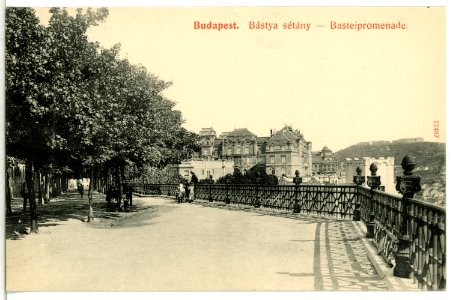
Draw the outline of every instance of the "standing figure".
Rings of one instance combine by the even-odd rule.
[[[192,181],[189,186],[189,199],[188,201],[189,203],[193,202],[194,198],[194,185]]]
[[[189,182],[187,181],[186,180],[184,185],[185,193],[185,198],[188,199],[189,197],[189,191],[190,193],[189,188]]]
[[[178,191],[177,201],[179,204],[183,200],[185,192],[185,188],[183,183],[181,180],[179,184]]]
[[[131,186],[128,184],[126,184],[125,191],[126,197],[126,201],[128,201],[129,206],[132,206],[132,197],[133,191],[132,186]]]
[[[82,183],[80,182],[78,182],[77,187],[78,191],[81,196],[82,199],[83,197],[84,191],[84,187]]]
[[[195,186],[196,187],[198,183],[198,179],[194,172],[192,170],[191,173],[191,181],[190,181],[193,185],[194,186],[194,190],[195,191]],[[194,191],[194,196],[192,197],[195,198],[195,192]]]

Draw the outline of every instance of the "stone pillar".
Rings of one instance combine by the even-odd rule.
[[[301,181],[302,183],[302,179],[303,178],[299,177],[299,170],[296,170],[295,173],[295,177],[293,178],[293,182],[295,185],[295,201],[293,209],[293,213],[300,213],[301,209],[301,207],[299,201],[300,187]]]
[[[358,174],[353,177],[353,181],[357,186],[361,186],[365,181],[365,176],[361,175],[362,174],[362,170],[359,165],[356,169],[356,173]],[[353,214],[353,221],[360,221],[361,219],[360,210],[360,206],[361,204],[358,198],[359,193],[356,194],[355,208]]]
[[[412,275],[412,270],[410,266],[410,248],[412,241],[409,232],[409,203],[415,194],[421,190],[420,183],[420,177],[413,175],[413,170],[416,165],[412,156],[405,156],[402,161],[401,165],[404,171],[403,176],[397,176],[396,190],[402,194],[402,221],[398,239],[397,250],[394,254],[396,264],[394,270],[394,276],[406,278],[410,278]]]
[[[371,191],[370,211],[368,220],[366,225],[367,229],[366,237],[369,238],[373,238],[374,236],[375,222],[375,205],[373,199],[373,195],[375,190],[381,185],[380,176],[377,176],[376,173],[378,169],[376,164],[374,163],[373,162],[370,166],[371,176],[367,176],[367,185],[370,187]]]

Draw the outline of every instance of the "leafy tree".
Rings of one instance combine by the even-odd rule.
[[[278,178],[274,175],[270,175],[266,173],[266,168],[262,165],[258,164],[248,170],[247,169],[244,175],[238,168],[234,168],[233,174],[228,174],[218,179],[216,183],[220,183],[223,184],[227,183],[234,184],[257,184],[257,183],[265,185],[278,185]]]
[[[49,9],[52,14],[48,27],[40,26],[32,8],[8,8],[6,16],[6,105],[7,112],[6,137],[8,154],[26,160],[27,171],[26,175],[31,197],[31,207],[32,231],[38,232],[36,205],[33,187],[33,171],[41,171],[47,176],[53,172],[60,174],[72,172],[75,176],[90,176],[89,200],[90,210],[88,220],[92,220],[91,193],[93,179],[100,173],[113,174],[120,193],[125,174],[125,168],[141,169],[147,166],[160,168],[188,157],[197,149],[197,135],[182,128],[183,120],[179,111],[174,110],[174,102],[164,97],[161,93],[171,84],[150,73],[142,66],[132,65],[125,59],[119,59],[120,46],[116,45],[110,49],[102,49],[98,43],[89,41],[86,35],[87,28],[96,25],[107,17],[108,13],[106,9],[90,10],[77,10],[75,16],[71,16],[65,9],[57,8]]]
[[[7,8],[5,22],[6,69],[5,82],[6,89],[5,93],[6,119],[5,127],[6,131],[6,148],[7,154],[24,159],[26,163],[26,182],[30,195],[31,232],[38,232],[36,203],[33,178],[33,167],[42,165],[46,158],[45,153],[49,151],[51,144],[46,124],[49,110],[47,106],[48,94],[51,88],[47,80],[50,73],[48,69],[49,55],[45,28],[39,25],[39,21],[35,15],[33,10],[29,8]]]

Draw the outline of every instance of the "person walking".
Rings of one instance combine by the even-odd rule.
[[[198,179],[194,172],[192,170],[191,172],[191,179],[190,183],[193,184],[193,188],[194,192],[193,197],[193,201],[195,198],[195,188],[198,184]]]
[[[198,179],[194,172],[192,170],[191,172],[191,178],[190,182],[194,184],[195,187],[198,183]]]
[[[192,181],[189,186],[189,198],[188,202],[190,203],[194,201],[194,184]]]
[[[184,185],[182,181],[180,181],[178,189],[177,203],[181,203],[182,199],[183,200],[185,193],[185,189]]]
[[[84,187],[82,183],[80,182],[79,182],[77,187],[79,194],[80,192],[81,198],[83,198],[84,191]]]

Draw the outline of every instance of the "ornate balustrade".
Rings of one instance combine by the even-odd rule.
[[[409,205],[409,233],[411,237],[410,254],[410,263],[415,277],[418,281],[422,289],[431,289],[436,290],[441,289],[445,289],[446,285],[446,213],[444,208],[431,205],[418,201],[413,200]]]
[[[168,195],[168,196],[176,194],[176,190],[178,186],[177,184],[151,184],[133,183],[135,184],[130,184],[132,188],[134,193],[145,196],[146,195]]]
[[[413,199],[413,195],[419,190],[420,177],[412,175],[411,171],[415,165],[410,158],[403,161],[404,176],[397,176],[397,189],[403,196],[392,195],[378,190],[380,183],[380,177],[376,175],[377,167],[373,163],[370,167],[371,176],[367,176],[367,183],[370,188],[361,186],[365,181],[365,176],[361,175],[362,170],[358,168],[354,181],[357,185],[337,185],[333,186],[311,185],[300,185],[300,180],[295,180],[296,185],[285,185],[267,186],[259,184],[240,185],[232,184],[201,184],[196,186],[195,193],[197,199],[254,206],[262,206],[266,208],[278,209],[340,218],[346,218],[365,222],[367,229],[367,236],[373,240],[379,254],[385,258],[389,267],[394,267],[394,275],[400,277],[413,277],[418,283],[420,288],[424,290],[441,290],[446,288],[446,211],[444,207],[419,201]],[[146,195],[161,194],[174,196],[176,192],[177,184],[137,184],[133,186],[135,192]]]
[[[412,199],[404,199],[400,196],[391,195],[383,192],[364,188],[360,188],[357,195],[361,206],[361,217],[366,222],[370,220],[370,213],[374,211],[374,232],[373,239],[378,251],[387,261],[390,267],[395,261],[399,251],[404,250],[401,241],[403,236],[404,208],[403,202],[407,201],[408,213],[406,217],[407,227],[407,233],[409,245],[406,251],[408,262],[410,266],[409,275],[404,277],[415,277],[421,289],[437,290],[446,288],[446,226],[446,211],[444,207]]]
[[[366,222],[368,231],[367,236],[373,239],[378,251],[386,260],[390,268],[394,266],[394,275],[399,277],[414,278],[422,290],[441,290],[446,288],[446,211],[444,207],[412,199],[414,194],[420,190],[420,177],[411,174],[415,164],[412,157],[406,156],[403,160],[402,165],[405,175],[397,177],[397,189],[403,196],[396,196],[377,190],[378,185],[372,183],[380,181],[374,169],[374,175],[368,176],[370,189],[359,187],[357,196],[360,204],[360,212],[362,220]],[[359,185],[363,182],[359,180]]]
[[[231,204],[256,205],[256,200],[260,201],[258,205],[268,208],[287,210],[293,210],[294,204],[298,201],[301,207],[301,212],[344,218],[351,218],[355,207],[355,200],[357,193],[357,187],[353,185],[326,186],[314,185],[301,185],[298,190],[295,185],[282,185],[270,186],[256,185],[215,184],[211,185],[198,185],[196,189],[196,198],[208,200],[210,194],[213,201],[224,202],[228,199]],[[208,192],[211,188],[211,194]]]

